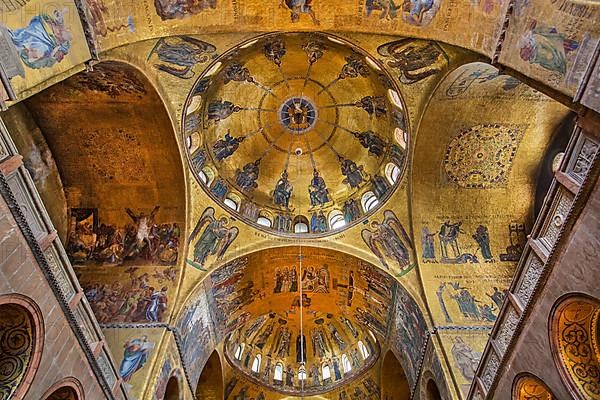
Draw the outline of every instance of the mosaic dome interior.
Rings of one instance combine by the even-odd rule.
[[[315,33],[286,33],[262,36],[241,44],[218,58],[197,81],[186,103],[184,131],[189,161],[196,177],[206,192],[238,217],[260,228],[284,234],[306,234],[325,235],[356,223],[377,209],[390,195],[401,179],[408,140],[408,131],[401,94],[374,58],[338,37]]]

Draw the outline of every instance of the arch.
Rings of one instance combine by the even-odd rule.
[[[331,371],[329,365],[326,363],[324,363],[321,368],[323,382],[329,379],[331,379]]]
[[[376,196],[372,191],[367,191],[369,192],[364,193],[361,199],[361,204],[364,212],[367,213],[378,205],[379,201]]]
[[[294,218],[293,225],[294,233],[308,233],[309,231],[309,227],[310,225],[308,220],[305,216],[299,215]]]
[[[331,230],[338,229],[346,225],[346,223],[344,215],[341,210],[332,210],[329,214],[328,218],[329,224]]]
[[[253,373],[259,374],[261,363],[261,354],[257,354],[254,358],[251,369]]]
[[[206,181],[203,180],[207,187],[211,186],[215,178],[215,172],[210,167],[206,166],[200,171],[201,173],[201,177],[202,175],[205,177]]]
[[[382,399],[405,400],[409,400],[411,397],[410,386],[403,368],[399,361],[391,350],[385,354],[381,367]]]
[[[385,175],[391,185],[393,185],[398,181],[401,171],[399,167],[395,164],[390,162],[386,165],[385,170]]]
[[[363,342],[359,340],[357,344],[361,355],[364,358],[362,359],[366,359],[369,357],[370,353],[369,349],[365,346]]]
[[[584,294],[572,293],[559,299],[555,304],[550,317],[550,328],[549,332],[555,361],[563,379],[566,383],[575,398],[596,400],[600,398],[600,377],[598,373],[600,369],[600,354],[597,350],[598,338],[598,319],[600,315],[600,300]]]
[[[222,399],[224,391],[224,383],[222,370],[222,366],[219,354],[215,349],[208,360],[202,371],[196,387],[195,396],[195,400],[205,400]]]
[[[344,373],[350,373],[352,369],[352,366],[346,354],[343,354],[341,358],[343,370]]]
[[[73,377],[69,377],[60,380],[51,386],[45,393],[41,398],[45,400],[84,400],[85,398],[84,391],[80,381]]]
[[[44,330],[43,319],[40,309],[34,301],[27,297],[15,294],[0,296],[0,330],[2,334],[0,338],[0,395],[4,398],[22,398],[27,392],[37,371],[41,358],[44,340]]]
[[[406,150],[406,149],[408,145],[408,134],[406,130],[399,128],[401,127],[396,127],[394,133],[394,138],[395,140],[402,149]]]
[[[426,400],[442,400],[442,398],[439,390],[436,383],[433,379],[429,379],[426,386]]]
[[[119,246],[119,235],[124,235],[128,226],[134,225],[142,213],[146,216],[152,213],[154,221],[160,228],[170,226],[168,230],[174,234],[185,232],[186,210],[186,184],[183,161],[168,110],[157,90],[142,72],[128,63],[117,61],[106,61],[96,64],[93,71],[79,73],[26,100],[25,103],[43,134],[51,150],[67,194],[67,211],[69,227],[66,251],[74,263],[87,265],[108,263],[163,264],[175,265],[181,237],[162,236],[156,252],[151,250],[150,239]],[[113,238],[114,242],[101,239],[106,236]]]
[[[229,194],[224,200],[224,204],[228,207],[236,211],[239,211],[240,205],[240,203],[238,199],[233,194]]]
[[[283,365],[281,362],[277,362],[275,365],[273,379],[274,381],[281,382],[283,381]]]
[[[165,400],[181,400],[180,385],[178,378],[175,376],[171,376],[173,377],[170,377],[167,383],[165,394],[163,398]]]
[[[241,360],[243,355],[245,344],[246,343],[239,343],[234,354],[234,356],[237,360]]]
[[[552,400],[554,397],[548,388],[537,376],[527,373],[525,374],[521,374],[516,377],[514,381],[512,399],[515,400],[529,400],[533,399],[538,400]]]
[[[271,214],[269,212],[265,211],[261,211],[257,220],[257,224],[267,227],[273,227],[273,218]]]

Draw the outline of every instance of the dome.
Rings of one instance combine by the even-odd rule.
[[[224,350],[226,358],[232,367],[257,384],[288,395],[310,395],[328,392],[348,383],[369,370],[379,357],[380,351],[379,345],[374,335],[355,320],[330,314],[305,316],[302,322],[303,330],[301,335],[299,312],[282,315],[273,312],[259,317],[246,323],[243,327],[230,334],[226,340]]]
[[[320,33],[276,33],[262,36],[243,43],[216,59],[195,84],[186,102],[183,132],[189,161],[196,178],[208,195],[237,217],[261,229],[284,235],[327,235],[357,223],[380,207],[391,194],[401,179],[404,168],[406,147],[409,142],[402,97],[392,80],[375,60],[359,48],[339,38]]]

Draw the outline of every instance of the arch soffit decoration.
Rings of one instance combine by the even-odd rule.
[[[85,400],[85,396],[83,387],[78,379],[72,377],[68,377],[60,380],[56,382],[49,388],[46,391],[42,396],[42,399],[47,400],[52,395],[56,392],[61,389],[68,388],[72,390],[75,395],[75,400]]]
[[[600,394],[597,390],[600,386],[600,353],[598,349],[599,334],[600,300],[586,293],[569,293],[559,298],[555,303],[549,317],[549,339],[551,344],[552,354],[557,368],[564,383],[574,398],[583,399],[600,399]]]
[[[40,363],[44,348],[45,328],[43,315],[38,305],[30,298],[20,294],[0,295],[0,306],[6,306],[13,305],[23,308],[28,314],[33,330],[33,336],[32,350],[26,370],[15,391],[12,395],[16,398],[21,398],[26,394],[34,379]]]
[[[513,382],[512,399],[515,400],[527,400],[531,398],[542,400],[551,400],[556,399],[546,384],[536,375],[527,372],[519,374],[515,377]]]

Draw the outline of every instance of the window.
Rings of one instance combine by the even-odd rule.
[[[329,221],[330,229],[334,230],[342,227],[346,225],[346,220],[345,222],[344,216],[342,212],[338,210],[333,210],[329,215]]]
[[[283,365],[282,363],[278,363],[275,365],[274,374],[274,381],[277,381],[282,382],[283,380]]]
[[[234,354],[235,359],[240,360],[242,359],[242,356],[244,348],[244,343],[238,345]]]
[[[402,149],[406,149],[408,140],[408,136],[406,131],[398,127],[396,127],[394,132],[394,136],[395,140]]]
[[[252,372],[257,373],[260,371],[261,357],[261,355],[259,354],[255,356],[255,357],[251,368]]]
[[[224,203],[226,206],[236,211],[238,211],[239,205],[238,207],[238,203],[229,197],[227,197],[226,199],[225,197]]]
[[[396,164],[392,163],[388,163],[386,166],[385,170],[385,174],[389,182],[393,185],[398,181],[398,178],[400,174],[400,169]]]
[[[352,369],[352,367],[348,358],[345,354],[343,354],[341,359],[342,361],[342,365],[344,373],[347,373],[351,371]]]
[[[294,232],[297,233],[308,233],[309,229],[307,224],[303,222],[299,222],[294,225]]]
[[[325,380],[326,380],[331,378],[330,368],[328,364],[323,364],[322,367],[322,379]]]
[[[389,89],[388,90],[388,96],[391,102],[397,107],[402,110],[403,110],[403,105],[399,95],[395,90]]]
[[[305,368],[301,366],[298,373],[298,380],[300,381],[302,381],[306,380],[307,376],[307,374]]]
[[[379,202],[375,195],[372,191],[370,191],[365,193],[362,197],[362,201],[361,201],[364,212],[368,212],[373,209],[377,206]]]
[[[272,220],[265,216],[259,216],[258,220],[257,218],[257,223],[260,225],[267,227],[272,227]]]
[[[201,179],[202,179],[205,184],[208,186],[210,186],[211,185],[213,181],[215,176],[213,172],[209,167],[204,167],[200,172]],[[206,181],[205,182],[202,178],[202,174],[203,175],[206,177]]]
[[[200,170],[202,171],[199,171],[199,176],[202,181],[204,184],[208,184],[208,178],[204,171]]]
[[[369,351],[362,341],[358,341],[358,347],[363,358],[364,359],[366,359],[370,356]]]

